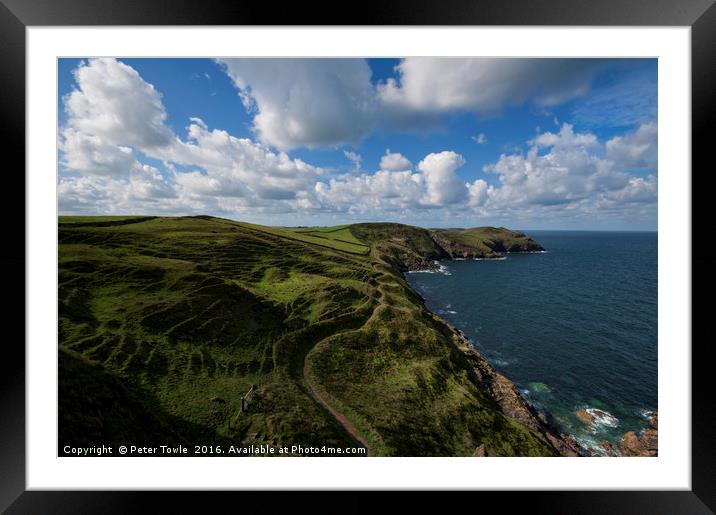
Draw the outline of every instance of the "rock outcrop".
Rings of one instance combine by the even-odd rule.
[[[581,409],[583,410],[577,410],[575,413],[576,417],[580,420],[586,424],[590,425],[594,425],[595,420],[594,416],[585,410]]]
[[[653,412],[649,417],[650,427],[638,433],[631,431],[624,434],[621,441],[621,452],[623,456],[650,457],[654,457],[658,455],[658,412]]]

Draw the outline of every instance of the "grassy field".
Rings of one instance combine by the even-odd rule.
[[[257,231],[265,232],[283,237],[317,245],[354,254],[367,254],[370,248],[354,237],[347,226],[341,226],[315,229],[311,230],[303,229],[293,229],[278,227],[271,227],[263,226],[241,222],[236,223]]]
[[[438,257],[440,252],[427,230],[396,224],[364,224],[323,228],[283,228],[262,226],[209,217],[128,217],[59,217],[59,243],[60,441],[76,445],[171,442],[337,446],[367,445],[370,455],[403,456],[442,455],[472,455],[481,444],[493,455],[551,455],[555,453],[531,431],[500,413],[493,402],[469,378],[470,366],[452,342],[453,335],[441,320],[428,312],[402,276],[400,263]],[[240,412],[241,398],[255,384],[257,393],[246,411]]]

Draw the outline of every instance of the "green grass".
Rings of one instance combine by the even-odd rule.
[[[284,238],[295,240],[354,254],[367,254],[370,248],[362,242],[353,237],[348,229],[338,229],[335,233],[332,231],[321,231],[317,230],[309,231],[279,227],[273,227],[263,226],[241,222],[237,222],[238,224],[256,231],[264,232]]]
[[[491,453],[506,455],[548,455],[551,451],[529,430],[502,415],[468,377],[469,364],[453,344],[443,322],[430,314],[404,280],[397,263],[402,259],[423,259],[440,254],[428,230],[395,224],[379,224],[293,229],[261,226],[208,217],[100,217],[61,217],[59,231],[60,442],[78,438],[86,426],[94,436],[112,442],[146,433],[145,440],[196,441],[344,446],[354,445],[354,439],[318,399],[337,411],[368,443],[372,455],[471,455],[479,444],[486,444]],[[248,411],[239,414],[240,399],[256,383],[256,399]],[[89,402],[91,413],[82,409]]]
[[[349,225],[339,225],[338,226],[311,228],[305,228],[293,229],[293,231],[298,233],[312,236],[318,238],[347,243],[360,246],[365,250],[361,253],[367,253],[369,247],[362,241],[355,237]]]
[[[512,231],[503,227],[498,228],[492,227],[480,227],[467,229],[441,229],[433,230],[436,234],[470,250],[471,252],[481,254],[486,257],[499,253],[523,251],[534,251],[543,250],[539,244],[524,233]]]

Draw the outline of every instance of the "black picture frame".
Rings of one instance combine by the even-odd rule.
[[[404,0],[387,2],[363,1],[353,9],[346,3],[343,10],[331,10],[327,4],[287,3],[279,7],[269,2],[257,3],[172,0],[0,0],[0,108],[3,122],[0,127],[6,163],[4,168],[7,196],[3,202],[4,248],[0,256],[5,273],[3,284],[7,301],[3,311],[6,330],[0,362],[0,508],[10,513],[118,513],[156,511],[154,501],[161,503],[162,510],[183,513],[211,511],[205,494],[194,495],[187,492],[91,492],[25,491],[25,353],[24,349],[25,285],[20,269],[31,275],[32,270],[26,268],[24,212],[25,120],[25,30],[27,26],[96,25],[454,25],[691,26],[692,60],[692,170],[704,168],[696,189],[693,185],[697,175],[690,171],[692,181],[692,239],[710,229],[706,212],[698,213],[697,206],[704,206],[710,190],[705,184],[706,176],[713,175],[713,165],[706,161],[713,146],[708,129],[714,120],[716,83],[716,9],[713,0],[532,0],[522,1],[486,0]],[[451,493],[451,504],[457,500],[484,507],[493,502],[536,513],[713,513],[716,509],[716,416],[710,382],[712,364],[708,358],[710,341],[704,330],[705,303],[699,306],[694,301],[700,292],[713,292],[716,260],[711,251],[694,255],[691,262],[692,284],[692,342],[671,342],[680,345],[692,344],[692,491],[487,492]],[[362,512],[382,494],[351,492],[340,497],[341,512]],[[242,510],[267,509],[266,493],[213,493],[232,503],[240,495]],[[424,494],[414,492],[401,498],[405,511],[425,505]],[[335,514],[335,504],[310,500],[314,493],[299,493],[299,499]],[[271,493],[272,506],[286,499],[285,494]]]

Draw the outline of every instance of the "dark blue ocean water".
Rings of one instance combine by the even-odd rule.
[[[657,410],[657,233],[542,231],[527,231],[548,250],[541,254],[508,254],[505,260],[443,261],[444,273],[408,273],[407,280],[425,299],[428,307],[465,332],[475,346],[493,366],[513,381],[535,404],[551,413],[564,428],[588,445],[605,440],[618,441],[624,432],[647,427],[644,411]],[[587,407],[606,411],[614,417],[592,426],[579,422],[573,412]]]

